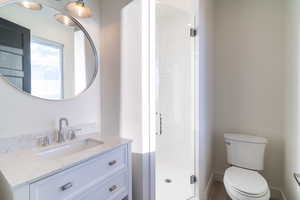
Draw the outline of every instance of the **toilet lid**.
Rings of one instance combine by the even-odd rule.
[[[243,193],[251,195],[258,195],[266,193],[268,189],[268,185],[266,181],[258,172],[250,170],[240,168],[236,167],[231,167],[226,170],[224,176],[224,180],[226,177],[226,182],[231,185],[230,186]]]

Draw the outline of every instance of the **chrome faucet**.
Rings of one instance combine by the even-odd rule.
[[[59,121],[59,130],[57,136],[57,143],[61,143],[65,142],[64,130],[63,129],[62,123],[65,122],[66,127],[70,126],[69,125],[68,119],[66,118],[60,118]]]

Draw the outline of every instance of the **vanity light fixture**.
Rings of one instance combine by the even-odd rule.
[[[66,15],[60,13],[58,14],[57,14],[54,16],[55,18],[58,22],[67,26],[74,26],[76,25],[74,21],[69,17]]]
[[[23,2],[19,2],[18,4],[23,7],[29,9],[39,11],[37,10],[42,10],[42,5],[39,3],[31,1],[21,1]]]
[[[77,1],[70,2],[65,6],[65,10],[69,12],[72,15],[82,18],[88,18],[92,16],[92,13],[90,8],[86,6],[83,0],[75,0]]]

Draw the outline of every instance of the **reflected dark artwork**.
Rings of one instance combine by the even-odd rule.
[[[41,10],[33,10],[25,8],[16,3],[13,3],[0,8],[0,75],[8,81],[13,86],[22,91],[39,98],[53,100],[59,100],[72,98],[80,94],[88,88],[92,83],[97,73],[97,58],[95,48],[89,36],[83,27],[77,21],[55,9],[43,5]]]

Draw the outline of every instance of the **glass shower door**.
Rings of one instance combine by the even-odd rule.
[[[156,200],[184,200],[191,199],[195,194],[195,184],[193,184],[193,176],[195,173],[195,142],[194,119],[194,40],[191,29],[194,25],[194,16],[187,12],[181,9],[162,4],[157,4],[156,9],[156,52],[157,93],[157,121],[156,154]]]

